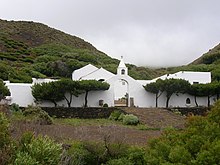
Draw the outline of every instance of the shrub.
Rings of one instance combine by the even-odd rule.
[[[128,152],[129,152],[128,156],[129,160],[133,162],[133,164],[139,165],[146,164],[146,163],[144,159],[145,153],[143,149],[136,147],[134,148],[130,148]]]
[[[92,164],[94,163],[95,165],[95,160],[96,162],[94,155],[86,149],[86,147],[81,143],[75,143],[75,145],[74,143],[68,151],[68,154],[69,160],[68,164],[73,165],[83,165]]]
[[[16,158],[14,162],[14,165],[40,165],[39,162],[36,161],[36,159],[32,158],[28,153],[24,152],[19,152],[16,154]]]
[[[109,119],[111,120],[115,120],[116,122],[121,114],[121,112],[117,110],[115,110],[110,114]]]
[[[169,156],[170,161],[174,163],[189,164],[189,160],[191,160],[191,154],[182,146],[177,146],[173,147],[170,151]]]
[[[121,113],[119,117],[118,118],[119,121],[123,121],[123,119],[125,115],[124,113]]]
[[[27,151],[30,156],[35,160],[35,159],[40,163],[38,164],[45,165],[56,165],[60,162],[62,151],[62,149],[61,144],[55,143],[53,140],[46,136],[45,137],[41,136],[37,136],[39,137],[33,139],[30,144],[27,145]]]
[[[138,117],[132,114],[128,114],[124,116],[123,120],[123,124],[128,125],[136,125],[140,122],[139,121]]]
[[[105,164],[108,165],[134,165],[134,163],[128,159],[126,158],[120,158],[118,159],[114,159],[110,160]]]
[[[5,114],[0,112],[0,163],[1,165],[5,165],[9,164],[10,161],[13,153],[13,149],[11,145],[11,140],[9,134],[9,122],[5,116]]]
[[[1,149],[5,146],[9,144],[10,140],[9,132],[8,128],[9,130],[9,122],[3,113],[0,113],[0,149]]]
[[[21,110],[18,104],[14,103],[10,105],[10,110],[13,112],[20,112]]]
[[[105,103],[104,102],[103,107],[108,107],[108,105],[109,104]]]
[[[48,114],[47,112],[43,111],[40,107],[28,106],[28,108],[27,108],[23,111],[23,115],[36,122],[42,125],[49,125],[53,123],[52,119]]]

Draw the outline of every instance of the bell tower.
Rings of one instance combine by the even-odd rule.
[[[121,56],[121,59],[119,65],[117,69],[117,75],[128,75],[128,69],[125,64],[123,58],[123,56]]]

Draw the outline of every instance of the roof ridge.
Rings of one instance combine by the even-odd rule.
[[[97,69],[85,75],[84,75],[78,79],[80,80],[84,77],[85,77],[99,70],[101,68],[97,68]]]

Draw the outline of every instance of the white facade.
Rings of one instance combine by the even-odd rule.
[[[155,81],[158,79],[162,79],[162,80],[174,78],[172,79],[183,79],[187,81],[189,81],[190,84],[194,84],[197,83],[202,84],[211,83],[211,72],[195,72],[186,71],[182,71],[172,74],[167,74],[162,76],[152,80]]]
[[[124,101],[126,100],[126,106],[146,107],[155,107],[155,95],[146,91],[143,86],[152,82],[155,82],[158,78],[165,79],[173,78],[178,79],[183,79],[189,81],[191,84],[196,83],[211,83],[211,72],[195,72],[181,71],[174,74],[165,75],[152,80],[136,80],[129,76],[128,69],[124,62],[122,58],[117,70],[117,74],[114,74],[102,68],[98,68],[90,64],[83,67],[77,70],[72,73],[72,80],[93,80],[104,81],[110,84],[110,88],[105,91],[93,91],[89,92],[88,97],[88,107],[98,107],[101,99],[110,106],[122,105],[119,103],[123,103],[125,105]],[[29,105],[34,105],[36,104],[33,97],[31,93],[31,86],[36,83],[48,82],[57,80],[45,79],[33,79],[33,84],[28,84],[14,83],[6,82],[6,87],[7,85],[11,93],[11,103],[15,103],[21,106],[25,107]],[[180,107],[195,106],[194,97],[187,94],[173,94],[170,100],[170,107]],[[78,97],[73,97],[72,103],[71,107],[82,107],[84,104],[84,94],[82,94]],[[164,92],[159,98],[158,103],[158,107],[165,107],[166,103],[166,97]],[[197,98],[198,105],[205,106],[207,105],[207,98],[205,97]],[[54,106],[51,102],[41,102],[39,106]],[[58,106],[68,106],[65,100],[58,102]],[[186,99],[190,100],[190,104],[186,104]],[[214,103],[214,98],[211,98],[211,103]]]

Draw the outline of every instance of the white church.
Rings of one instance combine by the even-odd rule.
[[[88,99],[88,107],[99,107],[104,105],[102,104],[106,104],[110,107],[118,106],[137,107],[155,107],[155,95],[151,93],[146,91],[143,86],[150,83],[154,82],[158,79],[170,79],[168,78],[183,79],[189,81],[191,84],[196,83],[211,83],[211,72],[195,72],[181,71],[174,74],[170,74],[162,76],[152,80],[136,80],[129,76],[129,72],[122,58],[121,59],[117,69],[117,74],[114,74],[102,68],[98,68],[90,64],[87,65],[77,70],[72,73],[72,80],[96,80],[106,82],[110,84],[110,88],[105,91],[93,91],[89,92]],[[31,91],[31,87],[36,83],[48,82],[53,81],[57,81],[50,79],[33,79],[33,82],[31,84],[23,83],[11,83],[7,81],[5,82],[11,93],[11,97],[8,97],[9,104],[15,103],[22,107],[26,107],[29,105],[36,105],[35,99],[33,97]],[[173,94],[170,100],[170,107],[191,107],[195,106],[194,96],[187,94]],[[83,107],[84,103],[84,94],[82,94],[78,97],[73,97],[72,107]],[[158,107],[165,107],[166,103],[165,93],[159,97],[158,102]],[[197,100],[199,106],[207,106],[207,97],[198,97]],[[49,102],[40,102],[39,106],[49,107],[54,105]],[[64,101],[58,102],[58,106],[62,106],[67,107],[66,101],[62,100]],[[215,101],[213,97],[211,100],[211,104]]]

